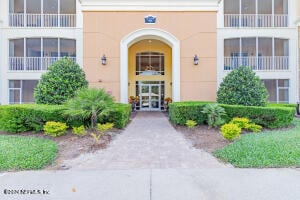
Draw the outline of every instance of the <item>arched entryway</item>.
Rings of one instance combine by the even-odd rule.
[[[121,40],[120,65],[120,102],[124,103],[128,103],[128,97],[131,95],[139,95],[145,91],[149,90],[149,94],[148,98],[151,98],[151,90],[155,91],[155,95],[159,95],[161,99],[155,100],[153,97],[153,101],[161,101],[162,87],[168,85],[169,89],[164,88],[164,97],[171,97],[175,101],[180,101],[180,42],[173,35],[163,30],[149,28],[151,29],[141,29],[131,33]],[[170,52],[169,55],[170,62],[169,71],[170,69],[169,77],[165,76],[164,78],[155,75],[152,73],[158,73],[153,71],[139,70],[135,69],[140,66],[134,66],[139,63],[135,60],[140,56],[148,56],[148,59],[144,59],[151,65],[149,61],[151,57],[160,57],[163,53],[168,51],[168,47]],[[157,104],[154,102],[152,106],[144,107],[149,110],[161,108],[161,103]],[[130,48],[137,49],[143,46],[139,52]],[[142,73],[146,76],[138,76]],[[129,73],[136,73],[134,75]],[[159,50],[159,44],[161,48]],[[154,105],[159,105],[158,107]],[[146,73],[148,73],[149,77]]]
[[[164,99],[168,97],[172,97],[172,48],[167,44],[159,40],[155,39],[143,39],[131,45],[128,50],[128,88],[129,96],[139,96],[139,101],[136,106],[136,110],[147,111],[158,111],[164,109]]]

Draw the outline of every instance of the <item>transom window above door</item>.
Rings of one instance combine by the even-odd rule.
[[[142,52],[136,54],[136,75],[164,75],[165,73],[165,57],[163,53],[157,52]]]

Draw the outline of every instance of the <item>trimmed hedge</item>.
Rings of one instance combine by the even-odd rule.
[[[43,130],[43,125],[48,121],[54,121],[65,122],[63,115],[62,117],[62,112],[65,108],[62,106],[41,105],[31,104],[24,104],[22,105],[8,105],[0,106],[0,130],[9,132],[14,133],[18,133],[28,131],[39,131]]]
[[[288,126],[291,124],[294,118],[295,112],[295,108],[289,107],[258,107],[252,106],[250,107],[246,106],[230,105],[226,105],[222,104],[219,106],[222,106],[225,110],[227,114],[227,120],[229,120],[234,117],[245,117],[249,119],[254,123],[262,126],[268,128],[278,128]]]
[[[17,133],[29,131],[36,131],[34,132],[42,131],[44,124],[48,121],[53,121],[65,123],[70,126],[89,124],[89,120],[86,121],[70,119],[65,115],[63,114],[66,109],[64,105],[52,105],[30,104],[24,104],[22,105],[6,105],[0,106],[0,130],[5,131],[12,133]],[[104,123],[109,122],[114,123],[116,128],[124,128],[127,124],[129,122],[131,110],[131,106],[128,104],[123,104],[115,103],[112,107],[106,114],[99,117],[99,122]]]
[[[278,128],[282,127],[289,126],[294,118],[295,108],[287,106],[283,107],[272,107],[270,106],[266,107],[244,106],[238,105],[234,105],[218,104],[225,109],[227,116],[225,119],[228,123],[233,117],[245,117],[251,120],[252,122],[267,128]],[[180,102],[178,103],[174,103],[170,104],[169,117],[171,122],[175,124],[182,125],[188,120],[192,120],[197,121],[198,124],[203,124],[205,120],[205,115],[201,112],[202,108],[209,102]]]
[[[206,119],[206,114],[202,113],[203,107],[207,104],[213,102],[175,102],[177,103],[173,103],[169,104],[169,118],[172,123],[180,125],[185,125],[185,124],[187,120],[191,120],[196,121],[198,125],[203,124]]]
[[[101,123],[105,123],[110,122],[108,123],[113,123],[115,128],[119,128],[120,129],[125,127],[128,123],[130,119],[131,109],[131,105],[127,104],[115,103],[112,107],[111,109],[110,109],[106,112],[99,114],[98,119],[99,122]]]

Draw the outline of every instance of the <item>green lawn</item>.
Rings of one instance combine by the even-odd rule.
[[[46,165],[51,163],[55,158],[58,151],[58,148],[55,142],[51,141],[52,140],[31,137],[21,136],[14,136],[0,135],[0,170],[13,170],[36,169],[41,169]]]
[[[237,167],[254,167],[258,168],[267,167],[300,167],[300,119],[295,119],[293,123],[297,126],[293,129],[282,131],[269,131],[260,133],[256,133],[242,135],[240,139],[222,149],[220,149],[214,152],[214,155],[219,158],[232,164]]]

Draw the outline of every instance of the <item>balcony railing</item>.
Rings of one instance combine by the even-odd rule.
[[[288,15],[282,15],[262,14],[225,14],[224,17],[224,27],[288,27]]]
[[[48,70],[48,67],[58,60],[62,58],[60,57],[9,57],[9,70],[12,71],[43,71]],[[75,62],[76,62],[76,58],[74,57],[67,57]]]
[[[288,70],[289,68],[289,56],[260,56],[258,57],[224,57],[224,70],[232,70],[237,68],[241,66],[249,66],[253,69],[251,70],[260,71],[272,71],[276,70],[280,71],[281,70]]]
[[[9,25],[15,27],[75,27],[76,25],[76,14],[38,14],[10,13],[9,16]]]

